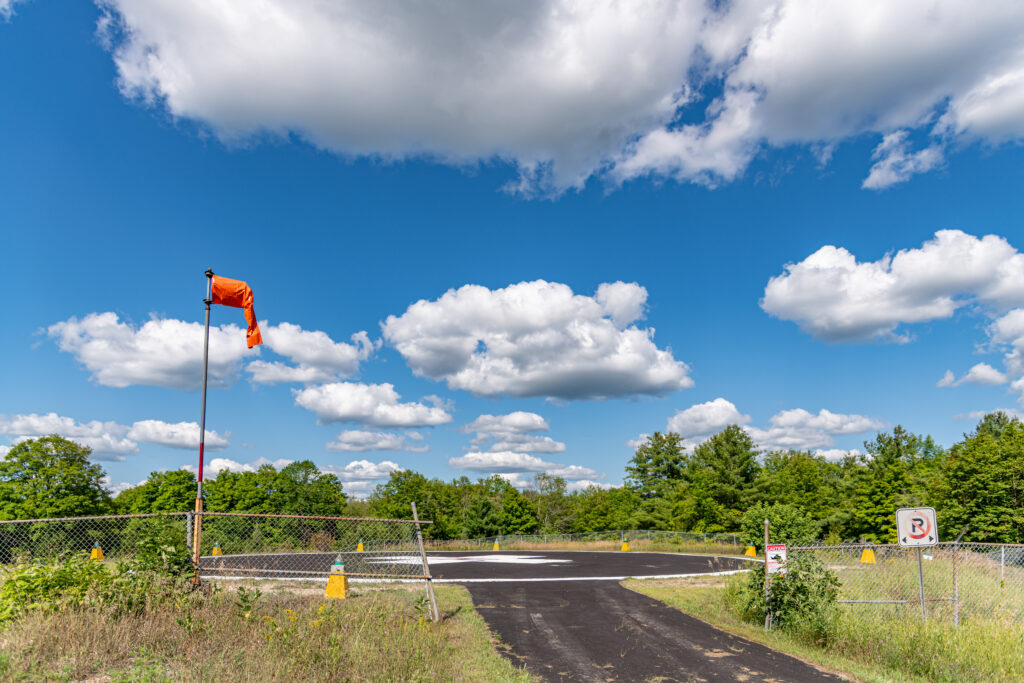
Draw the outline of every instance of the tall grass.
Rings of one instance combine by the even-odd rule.
[[[839,605],[824,640],[819,631],[805,632],[798,628],[765,632],[762,624],[745,621],[740,605],[746,575],[653,581],[628,580],[627,587],[655,598],[720,627],[797,656],[829,669],[844,671],[866,681],[944,681],[1024,681],[1024,624],[1001,620],[986,620],[975,615],[956,628],[950,619],[938,615],[922,622],[920,615],[902,608],[873,605]]]
[[[8,625],[0,635],[0,679],[7,681],[78,680],[107,675],[111,680],[196,681],[526,681],[530,678],[496,653],[484,622],[474,611],[467,592],[459,586],[438,586],[437,591],[445,618],[438,624],[429,621],[421,590],[356,588],[345,601],[325,601],[322,587],[303,586],[262,594],[249,589],[175,594],[128,613],[113,605],[30,612]]]

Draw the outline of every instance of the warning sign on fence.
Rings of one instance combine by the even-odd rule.
[[[768,544],[766,550],[766,568],[767,574],[782,574],[786,573],[786,544]]]
[[[900,546],[909,547],[934,546],[938,541],[936,514],[934,508],[928,507],[920,508],[904,508],[896,511],[898,540]]]

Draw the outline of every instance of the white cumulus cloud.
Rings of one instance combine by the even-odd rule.
[[[300,326],[285,322],[275,326],[268,325],[262,335],[265,345],[275,353],[287,357],[298,365],[290,366],[282,362],[252,361],[246,368],[255,383],[266,384],[289,382],[314,383],[353,376],[358,370],[361,362],[366,360],[373,354],[374,346],[364,330],[351,335],[352,343],[335,342],[325,332],[304,330]]]
[[[506,451],[525,453],[552,453],[563,452],[566,448],[564,443],[556,441],[549,436],[532,433],[549,429],[547,421],[539,414],[522,411],[517,411],[504,415],[481,415],[461,429],[466,432],[477,432],[470,444],[476,448],[486,447],[491,452]]]
[[[400,316],[389,316],[382,326],[386,341],[399,351],[416,374],[445,381],[450,388],[466,390],[478,396],[542,396],[566,399],[587,399],[645,394],[661,394],[693,386],[685,363],[674,359],[670,350],[659,349],[653,342],[654,329],[630,325],[641,312],[648,292],[637,284],[614,283],[594,297],[574,294],[567,285],[539,280],[492,290],[472,284],[447,292],[437,300],[415,302]]]
[[[346,482],[370,480],[380,480],[387,479],[392,472],[402,471],[404,468],[393,462],[387,460],[376,463],[366,460],[355,460],[344,466],[324,466],[319,469],[324,472],[335,474],[341,481]]]
[[[759,448],[767,450],[810,450],[831,447],[834,443],[834,436],[864,433],[883,428],[884,422],[863,415],[835,413],[823,408],[816,414],[803,409],[791,409],[778,412],[769,419],[769,426],[762,428],[749,424],[751,417],[741,413],[733,403],[723,398],[718,398],[712,401],[695,405],[678,412],[668,420],[666,431],[675,431],[685,438],[687,449],[692,449],[729,425],[736,424],[744,429]],[[639,439],[635,443],[639,446],[644,442]]]
[[[126,455],[138,453],[139,449],[138,444],[126,436],[129,428],[114,422],[91,421],[86,423],[80,423],[71,418],[51,412],[47,414],[7,415],[0,414],[0,434],[13,436],[15,442],[55,434],[92,449],[94,460],[123,461]]]
[[[218,474],[224,471],[236,473],[256,472],[261,466],[269,465],[279,470],[295,461],[283,458],[272,460],[261,457],[254,461],[248,463],[244,463],[228,458],[214,458],[204,463],[204,479],[216,478]],[[195,474],[198,472],[198,468],[192,465],[184,465],[178,468]]]
[[[47,327],[47,334],[55,339],[60,350],[72,354],[92,375],[99,384],[116,387],[147,385],[179,389],[198,390],[202,385],[203,324],[172,319],[152,319],[140,326],[121,321],[116,313],[90,313],[81,319],[74,317]],[[372,355],[374,346],[364,331],[352,335],[352,344],[335,342],[323,331],[308,331],[290,323],[271,325],[265,321],[260,325],[265,347],[297,364],[292,366],[280,361],[253,360],[246,366],[255,383],[301,382],[306,383],[327,381],[349,376],[358,371],[359,363]],[[243,330],[235,325],[211,326],[208,378],[211,387],[220,388],[229,386],[237,380],[242,362],[261,353],[261,347],[247,349]]]
[[[947,318],[964,308],[992,317],[985,351],[1003,351],[1003,370],[984,362],[975,364],[959,380],[950,369],[936,383],[940,388],[964,384],[997,385],[1008,383],[1024,404],[1024,255],[1002,237],[993,234],[979,238],[957,230],[942,230],[919,248],[904,249],[875,261],[859,262],[845,248],[827,245],[799,263],[786,264],[784,273],[770,279],[760,305],[767,312],[779,318],[796,322],[802,330],[829,342],[860,342],[874,339],[901,343],[910,341],[910,334],[900,326]]]
[[[325,445],[328,451],[356,452],[373,451],[398,451],[425,452],[430,449],[425,445],[416,445],[409,441],[421,441],[423,437],[416,433],[403,434],[387,432],[360,430],[344,430],[335,439]]]
[[[942,387],[958,386],[962,384],[971,384],[992,386],[1004,384],[1009,381],[1007,375],[986,363],[980,362],[971,367],[963,377],[956,379],[952,371],[947,370],[943,377],[938,381],[937,386]]]
[[[914,175],[927,172],[944,162],[942,148],[938,145],[933,145],[914,152],[909,150],[906,131],[899,131],[886,135],[873,153],[872,158],[876,160],[862,186],[871,189],[882,189],[898,183],[904,182]]]
[[[779,412],[770,418],[770,426],[764,429],[748,426],[746,430],[758,446],[767,450],[786,449],[807,450],[831,447],[834,443],[833,436],[863,433],[883,428],[883,422],[862,415],[834,413],[823,408],[817,414],[801,409],[792,409]]]
[[[51,325],[47,330],[49,336],[56,338],[59,350],[70,353],[90,372],[97,383],[114,387],[149,385],[179,389],[198,390],[202,383],[203,325],[197,322],[188,322],[172,319],[152,319],[140,326],[122,322],[114,312],[88,314],[83,319],[73,318]],[[210,326],[209,383],[212,387],[229,387],[237,378],[241,361],[259,352],[247,349],[243,329],[235,325]]]
[[[545,472],[568,480],[589,479],[597,478],[598,474],[595,470],[581,466],[569,465],[562,465],[545,461],[538,457],[519,452],[505,451],[503,452],[471,452],[462,456],[450,458],[447,462],[451,468],[491,474],[508,474],[532,472]]]
[[[827,245],[798,263],[786,264],[784,273],[772,278],[766,286],[761,308],[780,319],[794,321],[806,332],[829,342],[852,342],[872,340],[908,341],[907,335],[897,333],[898,326],[951,317],[958,309],[971,304],[989,305],[1000,309],[1024,303],[1024,256],[1002,237],[990,235],[979,238],[957,230],[942,230],[919,248],[904,249],[875,261],[860,262],[845,248]]]
[[[730,424],[745,425],[751,421],[750,416],[741,413],[733,403],[723,398],[717,398],[712,401],[691,406],[684,410],[679,411],[668,420],[666,431],[675,432],[692,441],[699,442],[720,431]]]
[[[432,400],[433,405],[417,402],[402,402],[392,384],[367,384],[347,382],[338,382],[314,386],[294,391],[296,404],[315,413],[319,423],[342,422],[354,422],[377,427],[413,427],[446,424],[453,419],[439,399]]]
[[[199,441],[199,425],[195,422],[189,422],[169,423],[158,420],[145,420],[134,422],[127,434],[128,438],[139,441],[157,444],[173,448],[186,449],[198,449]],[[209,451],[222,450],[230,445],[227,437],[223,436],[212,430],[205,430],[204,448]]]
[[[1024,7],[1015,0],[926,0],[841,2],[814,0],[654,0],[646,2],[547,0],[507,3],[404,3],[385,6],[368,0],[265,0],[257,4],[243,0],[97,0],[105,15],[100,23],[126,97],[162,107],[173,116],[200,122],[225,142],[295,135],[339,155],[392,159],[417,157],[458,166],[496,159],[510,163],[520,176],[508,186],[534,195],[581,187],[594,175],[615,182],[648,175],[714,185],[739,177],[761,149],[797,145],[831,148],[863,134],[879,136],[884,148],[864,185],[879,188],[936,166],[946,148],[979,140],[992,145],[1024,138]],[[930,140],[921,151],[895,150],[892,140],[908,130]],[[11,0],[0,0],[0,14],[10,14]]]

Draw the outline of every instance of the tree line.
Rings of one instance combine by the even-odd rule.
[[[896,508],[929,505],[937,508],[941,538],[950,539],[969,526],[964,540],[1024,543],[1024,425],[1016,418],[998,411],[985,416],[971,433],[948,449],[898,426],[864,443],[865,453],[832,461],[803,450],[760,452],[744,429],[734,424],[689,450],[680,434],[656,432],[639,446],[626,466],[623,487],[569,490],[565,479],[538,473],[531,487],[521,491],[497,475],[473,481],[466,477],[445,481],[408,470],[394,472],[363,501],[350,498],[335,475],[320,472],[311,461],[296,462],[278,470],[268,464],[253,472],[222,472],[204,483],[207,510],[216,511],[292,513],[410,518],[410,503],[416,501],[421,517],[433,521],[426,534],[438,540],[532,533],[575,533],[621,529],[656,529],[712,533],[737,531],[756,539],[761,519],[777,519],[793,540],[894,542]],[[89,461],[89,450],[55,435],[16,444],[0,463],[0,518],[9,519],[99,514],[186,511],[194,506],[195,476],[185,470],[154,472],[145,483],[112,496],[103,489],[104,471]]]

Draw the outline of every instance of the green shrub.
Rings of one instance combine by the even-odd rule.
[[[807,555],[800,555],[789,559],[786,574],[772,576],[767,607],[771,613],[773,626],[788,631],[818,645],[827,644],[835,629],[839,578],[818,559]],[[766,608],[764,589],[765,567],[761,564],[731,585],[726,597],[735,612],[748,621],[764,623]]]
[[[173,580],[150,571],[123,570],[77,556],[18,565],[4,571],[0,578],[0,622],[6,622],[32,611],[54,612],[81,607],[98,607],[111,608],[117,613],[136,613],[152,602],[159,602],[182,593],[188,586],[184,579]]]
[[[178,535],[153,534],[141,538],[136,544],[136,552],[132,558],[121,563],[121,572],[150,573],[171,577],[191,577],[194,572],[192,559],[185,544]]]

